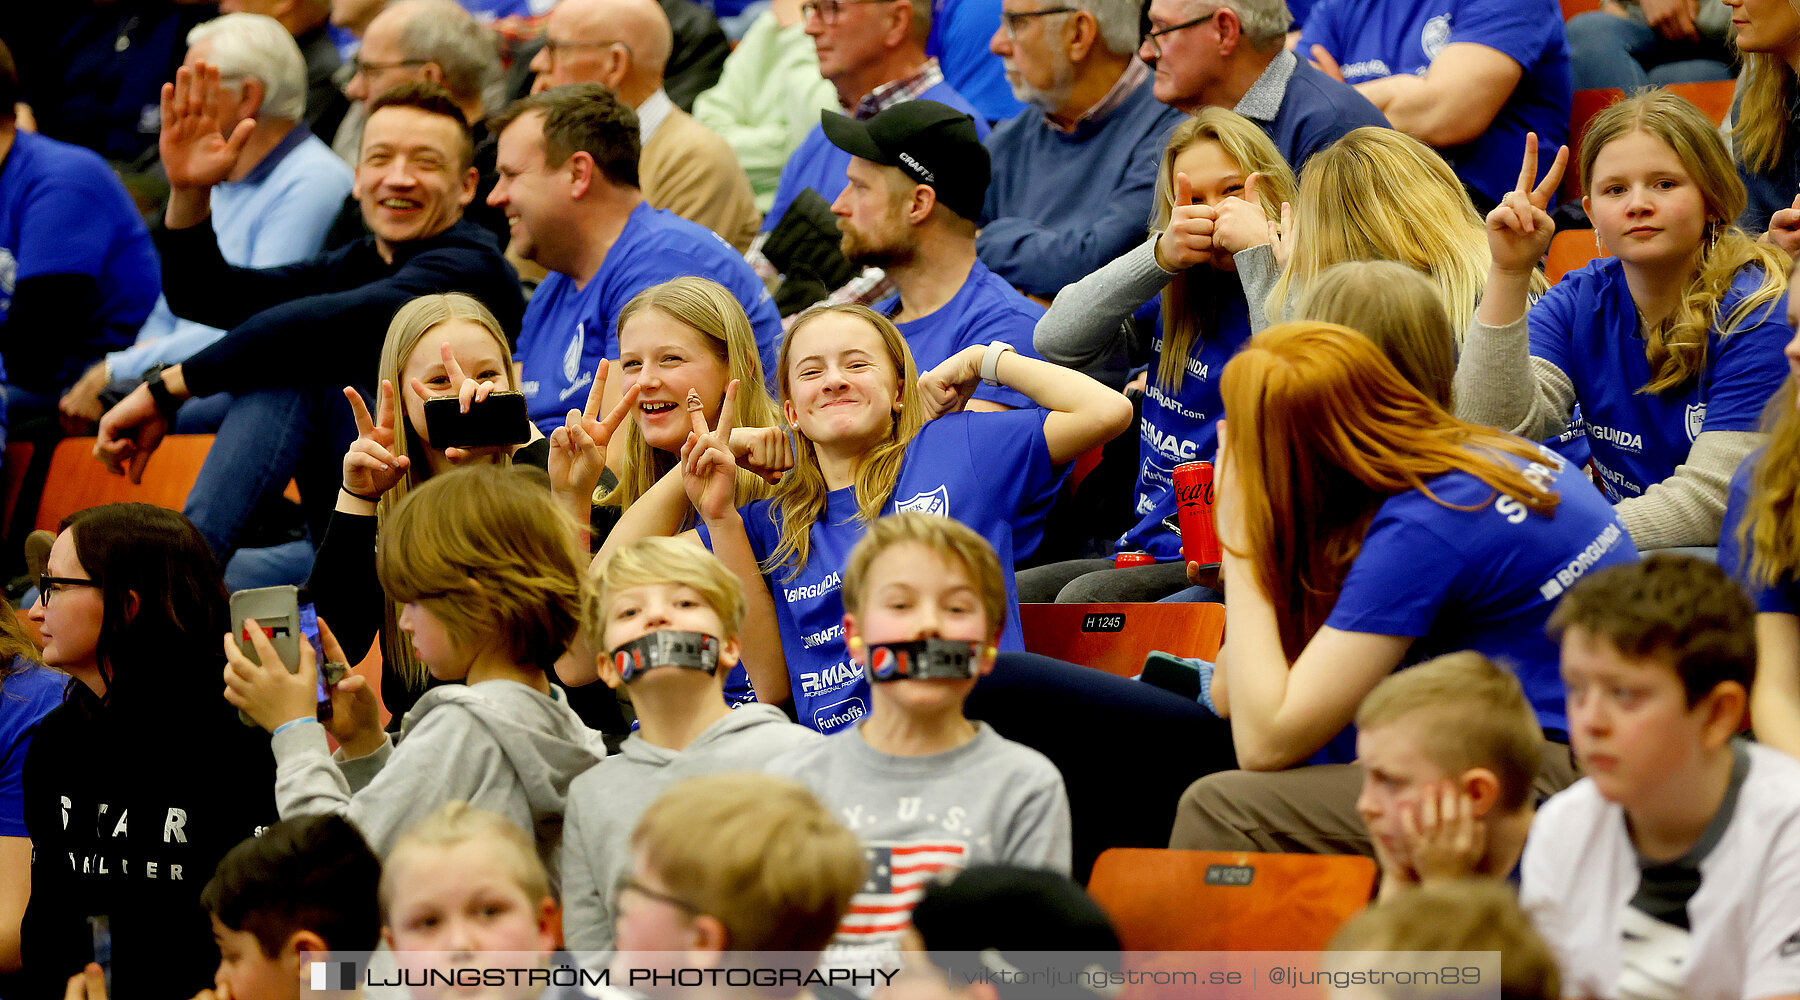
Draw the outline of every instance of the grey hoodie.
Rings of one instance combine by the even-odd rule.
[[[738,708],[699,734],[684,750],[676,751],[651,744],[634,732],[616,754],[577,779],[569,790],[563,887],[565,941],[570,951],[606,951],[613,946],[612,894],[620,877],[631,868],[629,838],[642,814],[664,790],[685,779],[723,771],[761,770],[767,761],[792,748],[817,743],[824,738],[815,731],[793,724],[778,708],[755,703]]]
[[[386,743],[375,753],[352,760],[335,759],[328,751],[323,725],[298,725],[273,737],[272,744],[277,764],[275,795],[281,817],[333,813],[343,814],[357,826],[377,854],[385,859],[398,836],[442,805],[458,799],[497,813],[535,833],[539,853],[554,879],[558,871],[564,807],[572,781],[606,755],[599,735],[585,726],[558,692],[550,697],[514,680],[491,680],[468,686],[444,685],[426,692],[404,718],[398,744]]]

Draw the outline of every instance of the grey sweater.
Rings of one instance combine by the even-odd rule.
[[[579,777],[570,788],[564,839],[563,899],[565,940],[570,951],[605,951],[613,946],[612,894],[620,877],[631,869],[630,836],[645,810],[664,790],[688,778],[724,771],[757,770],[782,752],[823,741],[821,734],[790,722],[780,710],[770,705],[753,704],[740,707],[705,730],[680,752],[649,743],[635,732],[625,742],[618,753]]]
[[[429,690],[405,716],[399,740],[367,756],[346,761],[329,753],[322,724],[298,725],[275,736],[271,742],[276,760],[276,801],[281,817],[338,813],[355,823],[377,855],[385,858],[399,835],[448,801],[463,800],[506,817],[536,836],[538,850],[554,880],[558,871],[564,807],[571,781],[606,756],[599,734],[586,727],[559,694],[553,698],[512,680],[492,680],[468,686],[446,685]]]
[[[1071,863],[1071,817],[1062,775],[1048,759],[1035,750],[1003,738],[985,723],[976,722],[977,734],[969,743],[945,753],[922,757],[900,757],[878,752],[864,740],[859,726],[779,757],[767,767],[771,773],[791,776],[811,788],[863,842],[871,870],[833,944],[856,949],[891,945],[898,939],[896,906],[909,912],[933,877],[974,865],[1002,863],[1070,872]]]

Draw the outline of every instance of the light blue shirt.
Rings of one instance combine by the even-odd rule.
[[[303,125],[297,125],[243,180],[215,185],[210,196],[212,221],[222,255],[229,264],[248,267],[271,267],[302,261],[317,254],[333,219],[351,190],[354,175],[349,167]],[[222,330],[175,317],[161,295],[131,348],[106,355],[114,382],[132,382],[151,365],[179,363],[224,335]]]

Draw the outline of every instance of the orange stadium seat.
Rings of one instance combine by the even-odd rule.
[[[56,445],[35,521],[37,529],[54,530],[64,516],[89,507],[116,502],[142,502],[180,511],[213,441],[213,435],[169,435],[164,440],[148,464],[142,484],[133,486],[127,478],[110,473],[93,455],[95,437],[67,438]]]

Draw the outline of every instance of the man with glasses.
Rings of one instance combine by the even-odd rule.
[[[354,71],[345,93],[360,105],[340,130],[334,149],[355,165],[363,119],[374,100],[402,83],[431,82],[447,90],[471,127],[475,145],[475,163],[480,179],[475,200],[467,209],[466,218],[495,234],[503,247],[508,238],[504,216],[484,204],[494,182],[494,143],[483,122],[488,111],[487,97],[498,88],[501,73],[496,37],[453,0],[393,0],[370,21],[356,56],[350,61]],[[337,247],[360,239],[368,233],[354,199],[345,202],[327,237],[325,247]]]
[[[1356,127],[1388,125],[1378,108],[1354,89],[1322,72],[1284,48],[1291,17],[1284,0],[1235,0],[1221,7],[1215,0],[1152,0],[1149,9],[1149,29],[1137,53],[1154,67],[1154,93],[1158,100],[1190,114],[1208,106],[1231,108],[1261,126],[1297,173],[1309,157]]]
[[[1140,7],[1135,0],[1006,0],[1002,23],[990,41],[991,51],[1002,59],[1015,95],[1032,106],[1026,113],[997,127],[987,140],[994,173],[986,194],[977,249],[985,265],[1026,293],[1046,299],[1143,241],[1164,138],[1184,115],[1154,98],[1148,66],[1136,57]]]
[[[931,12],[929,0],[802,0],[804,30],[813,37],[821,74],[837,89],[840,106],[853,117],[861,120],[909,99],[930,99],[973,116],[978,135],[984,139],[990,129],[978,111],[946,82],[937,61],[926,54]],[[836,244],[836,224],[828,208],[846,186],[850,154],[833,145],[819,126],[810,131],[784,169],[771,210],[763,219],[763,230],[747,256],[767,279],[782,274],[790,263],[802,260],[816,263],[821,254],[817,243]],[[776,294],[785,315],[798,311],[824,295],[824,301],[874,303],[894,290],[877,269],[857,273],[842,265],[853,276],[848,282],[828,280],[815,284],[806,292]],[[772,256],[764,250],[772,244],[781,251]],[[829,262],[819,269],[835,275]]]
[[[722,138],[676,106],[664,89],[664,72],[674,42],[670,22],[657,0],[561,0],[548,16],[544,44],[532,61],[534,93],[573,83],[596,83],[607,87],[638,115],[641,145],[639,181],[644,198],[652,207],[665,209],[713,230],[740,252],[747,249],[761,222],[749,181],[733,150]]]

